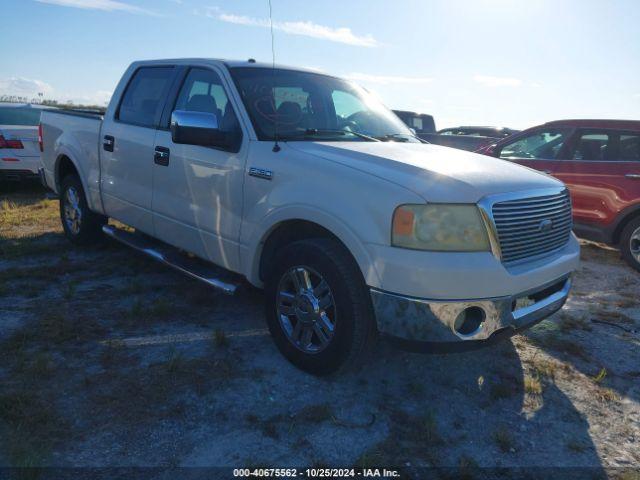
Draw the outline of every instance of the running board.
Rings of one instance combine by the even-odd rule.
[[[233,273],[182,253],[176,248],[155,240],[144,238],[138,234],[126,231],[111,225],[105,225],[101,228],[106,235],[155,259],[193,278],[203,282],[230,295],[234,294],[240,283]]]

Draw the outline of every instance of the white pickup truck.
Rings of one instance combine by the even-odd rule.
[[[243,279],[265,290],[266,317],[271,334],[282,353],[298,367],[317,374],[328,373],[362,359],[380,332],[412,350],[428,351],[464,349],[486,344],[527,328],[561,308],[569,293],[571,272],[578,266],[579,246],[572,232],[570,198],[562,182],[513,163],[420,142],[405,125],[371,95],[349,81],[309,71],[254,63],[199,59],[134,62],[124,74],[104,115],[46,110],[42,115],[44,183],[59,194],[61,219],[67,237],[76,244],[92,243],[105,233],[217,288],[232,294]],[[107,223],[109,217],[134,228],[123,230]]]

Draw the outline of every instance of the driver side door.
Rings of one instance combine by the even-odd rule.
[[[189,67],[184,77],[176,97],[169,110],[209,113],[216,116],[220,129],[237,139],[228,148],[174,143],[168,122],[158,130],[155,141],[156,159],[153,170],[153,218],[155,235],[162,240],[230,270],[237,271],[239,267],[239,237],[242,214],[244,173],[248,144],[236,116],[236,111],[220,73],[211,67]]]

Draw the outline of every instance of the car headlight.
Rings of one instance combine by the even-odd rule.
[[[399,206],[394,212],[392,224],[392,245],[405,248],[438,251],[490,251],[490,244],[486,228],[480,212],[477,206],[473,204],[438,204],[416,205],[407,204]]]

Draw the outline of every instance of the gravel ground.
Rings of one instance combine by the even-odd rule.
[[[640,275],[622,263],[616,251],[591,243],[583,243],[583,261],[575,277],[573,294],[563,310],[525,333],[495,346],[470,353],[446,355],[421,355],[402,352],[380,340],[373,359],[362,372],[318,379],[295,369],[279,354],[265,330],[261,292],[246,286],[235,297],[225,296],[112,242],[86,249],[73,248],[63,239],[55,203],[36,188],[14,188],[0,197],[0,465],[80,467],[279,466],[399,466],[408,477],[420,479],[419,467],[457,467],[473,476],[477,467],[524,467],[531,472],[543,467],[588,467],[590,476],[601,474],[635,479],[640,457]]]

